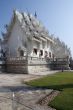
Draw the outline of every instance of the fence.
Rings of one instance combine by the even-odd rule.
[[[51,69],[54,70],[58,70],[63,69],[61,68],[68,70],[66,69],[70,69],[69,66],[69,59],[67,58],[60,58],[52,59],[46,58],[45,60],[45,58],[31,57],[23,56],[25,57],[7,57],[9,58],[5,59],[5,63],[3,64],[1,64],[1,70],[5,70],[4,71],[6,70],[7,72],[16,73],[31,73],[29,72],[33,73],[31,72],[35,73],[39,71],[39,72],[44,71],[46,71],[47,69],[47,71]]]
[[[51,62],[51,68],[55,70],[59,70],[63,69],[68,70],[70,69],[69,64],[70,63],[68,58],[56,58],[55,60]]]
[[[50,60],[48,59],[43,58],[31,57],[14,57],[16,58],[11,57],[7,59],[6,62],[7,68],[7,72],[21,73],[32,73],[39,72],[47,70],[49,70],[49,66],[48,66],[50,62]]]

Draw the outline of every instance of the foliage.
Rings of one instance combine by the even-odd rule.
[[[52,47],[55,57],[59,58],[63,58],[69,56],[70,59],[71,55],[71,51],[69,47],[62,41],[61,42],[59,38],[52,37],[53,41],[54,39],[55,45],[54,43]]]

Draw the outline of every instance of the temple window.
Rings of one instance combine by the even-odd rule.
[[[20,56],[23,57],[24,55],[24,51],[22,50],[20,50]]]
[[[43,50],[40,50],[40,56],[43,56]]]
[[[37,56],[37,49],[35,47],[33,50],[33,54],[34,52]]]
[[[51,52],[49,52],[49,56],[51,59]]]

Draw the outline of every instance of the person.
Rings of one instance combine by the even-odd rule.
[[[64,68],[62,66],[62,72],[64,72]]]

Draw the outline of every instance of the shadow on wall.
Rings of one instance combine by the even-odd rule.
[[[28,73],[28,60],[27,59],[23,59],[23,58],[22,56],[20,60],[20,58],[10,59],[6,61],[6,69],[7,73],[10,72],[8,73],[13,73],[26,74]]]

